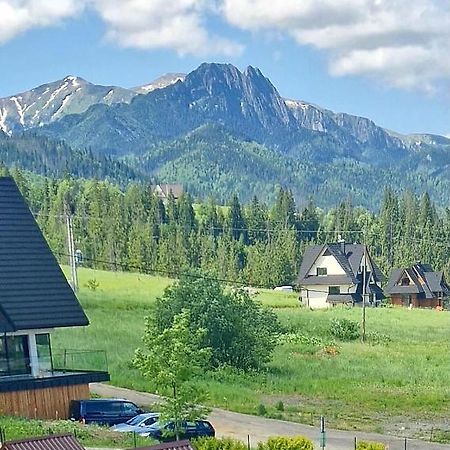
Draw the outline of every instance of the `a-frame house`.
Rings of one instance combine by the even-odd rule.
[[[77,352],[51,348],[51,333],[55,328],[81,326],[86,326],[89,322],[19,190],[14,181],[8,177],[1,177],[0,182],[0,414],[12,414],[29,417],[48,418],[67,418],[70,400],[89,397],[89,382],[109,380],[104,353]]]

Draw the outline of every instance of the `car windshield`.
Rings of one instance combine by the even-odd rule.
[[[136,416],[126,422],[127,424],[132,425],[139,425],[139,423],[144,419],[140,416]]]

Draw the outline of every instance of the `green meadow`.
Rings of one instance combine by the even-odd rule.
[[[263,372],[243,373],[228,369],[207,373],[198,382],[209,394],[209,405],[236,411],[307,423],[316,424],[320,415],[325,415],[330,426],[345,429],[355,429],[382,432],[396,432],[401,423],[406,425],[411,436],[421,436],[432,428],[444,430],[450,414],[450,313],[431,310],[410,310],[398,308],[367,309],[367,342],[341,342],[330,335],[330,323],[333,318],[348,318],[359,321],[361,316],[361,308],[347,309],[340,308],[324,311],[312,311],[299,307],[297,295],[260,289],[255,297],[267,307],[273,307],[288,332],[274,351],[273,359]],[[112,384],[138,390],[153,392],[152,382],[144,379],[130,364],[135,349],[141,345],[145,317],[151,310],[155,300],[172,281],[166,278],[128,273],[95,271],[83,268],[79,272],[80,288],[78,296],[91,322],[90,327],[57,330],[53,337],[53,349],[106,349]],[[99,284],[95,290],[87,288],[88,280],[95,280]]]

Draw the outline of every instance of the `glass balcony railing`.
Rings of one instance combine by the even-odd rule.
[[[106,352],[103,350],[63,350],[61,351],[57,350],[52,353],[52,365],[53,371],[62,372],[107,372],[108,370]]]
[[[64,373],[85,372],[108,372],[106,352],[102,350],[57,350],[52,352],[51,356],[45,355],[39,355],[37,360],[38,364],[37,377],[45,377]],[[0,377],[23,376],[28,377],[37,372],[32,370],[32,364],[31,359],[23,355],[14,355],[13,357],[5,358],[0,358]]]

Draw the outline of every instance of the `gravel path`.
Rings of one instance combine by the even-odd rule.
[[[318,434],[318,428],[301,424],[232,412],[225,410],[214,408],[209,416],[209,420],[213,423],[218,437],[231,437],[246,442],[249,435],[252,447],[259,441],[265,441],[268,437],[281,435],[288,436],[302,435],[311,439],[315,442],[315,448],[319,449]],[[328,429],[326,450],[354,450],[354,439],[381,442],[389,445],[389,450],[405,450],[404,439],[395,437],[372,433],[342,431]],[[158,396],[100,383],[94,383],[90,385],[91,392],[106,397],[115,397],[124,398],[143,406],[150,406],[159,400]],[[408,440],[406,450],[439,450],[450,449],[450,445],[445,445],[416,440]]]

